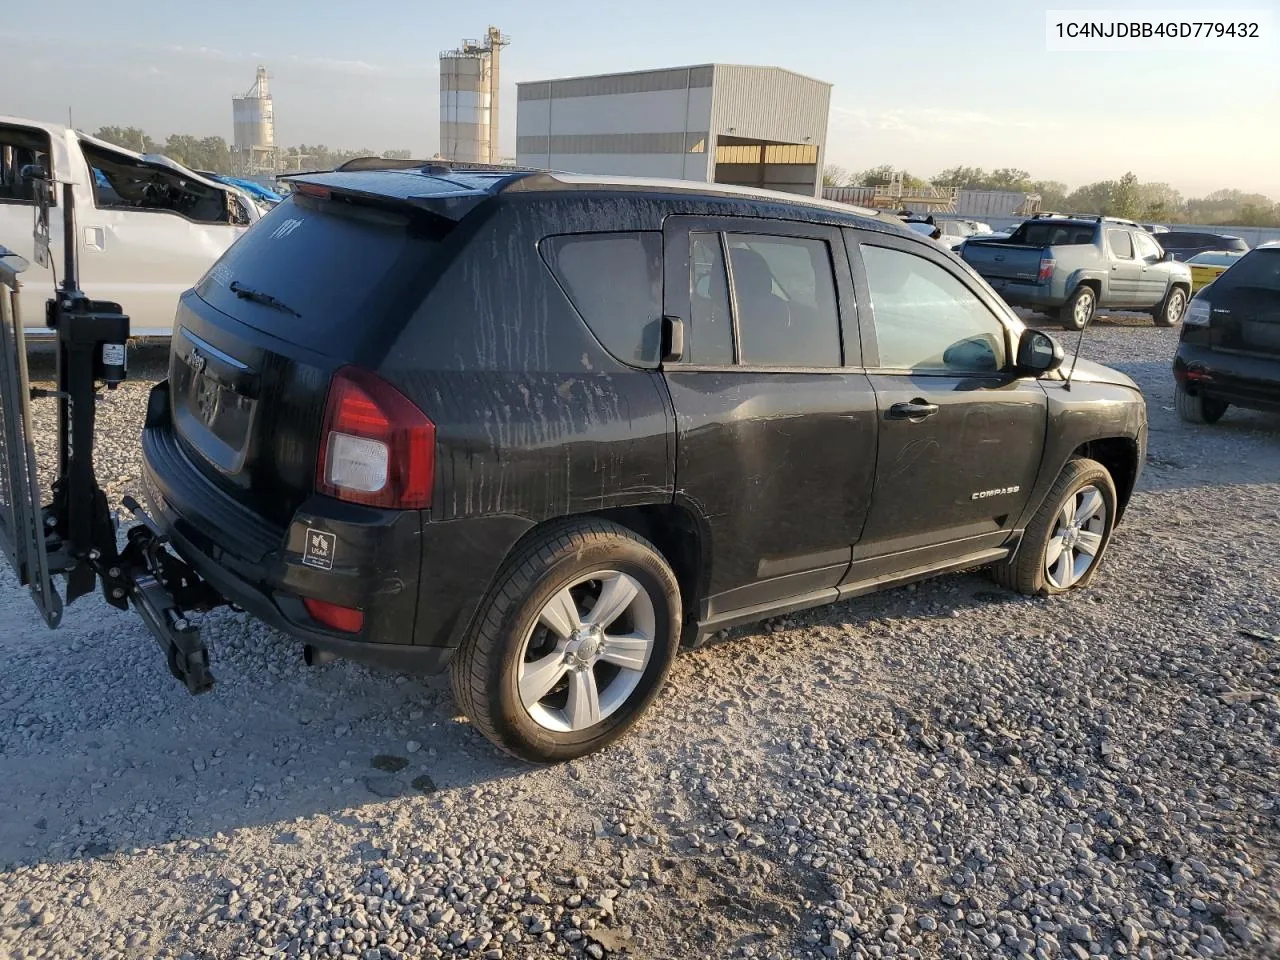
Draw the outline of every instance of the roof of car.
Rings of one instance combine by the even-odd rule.
[[[481,200],[502,193],[553,193],[562,191],[591,190],[719,197],[806,207],[868,221],[903,232],[899,218],[875,210],[803,195],[698,181],[583,174],[527,169],[455,170],[443,165],[424,164],[416,167],[350,169],[290,176],[284,179],[300,184],[311,184],[361,195],[383,197],[412,202],[454,219],[460,218]]]
[[[1272,240],[1259,244],[1253,248],[1256,250],[1259,249],[1280,249],[1280,240]]]

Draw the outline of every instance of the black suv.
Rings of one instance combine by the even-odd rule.
[[[429,671],[451,665],[457,703],[497,745],[530,760],[567,759],[620,736],[656,695],[677,651],[723,628],[842,599],[949,570],[992,565],[1001,583],[1029,594],[1057,594],[1089,582],[1144,463],[1147,409],[1135,384],[1121,373],[1081,361],[1068,390],[1056,342],[1025,327],[969,267],[891,218],[807,198],[676,181],[630,181],[541,173],[460,173],[424,168],[299,176],[292,196],[256,225],[180,300],[167,379],[152,390],[144,435],[145,481],[156,515],[178,551],[226,597],[318,651]]]
[[[1176,409],[1182,420],[1194,423],[1216,423],[1232,405],[1280,413],[1280,241],[1273,241],[1256,247],[1195,295],[1189,304],[1173,366]]]
[[[1249,245],[1239,237],[1229,235],[1184,231],[1169,231],[1156,236],[1163,249],[1172,254],[1175,260],[1186,261],[1199,253],[1213,251],[1248,252]]]

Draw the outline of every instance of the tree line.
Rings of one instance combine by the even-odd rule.
[[[1280,204],[1265,195],[1232,189],[1221,189],[1200,197],[1186,197],[1165,182],[1141,182],[1134,173],[1128,172],[1117,180],[1097,181],[1072,190],[1060,181],[1032,179],[1029,172],[1015,168],[1000,168],[990,171],[975,167],[958,166],[947,169],[927,180],[885,165],[851,173],[835,164],[824,167],[824,184],[831,186],[873,186],[887,184],[900,172],[905,186],[917,188],[927,185],[977,190],[1004,190],[1041,195],[1041,209],[1121,217],[1148,222],[1251,226],[1280,226]]]
[[[192,169],[230,175],[239,172],[230,147],[221,136],[199,137],[182,134],[169,135],[163,142],[156,140],[138,127],[103,126],[92,135],[96,138],[139,153],[162,154]],[[323,145],[301,145],[280,148],[281,165],[285,171],[331,169],[349,160],[361,157],[378,156],[389,159],[409,159],[412,153],[406,149],[376,151],[368,149],[354,150],[336,150]]]

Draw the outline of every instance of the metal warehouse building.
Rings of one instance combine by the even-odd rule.
[[[831,85],[778,67],[708,64],[696,66],[519,83],[517,102],[517,164],[583,173],[677,178],[742,185],[819,196]]]

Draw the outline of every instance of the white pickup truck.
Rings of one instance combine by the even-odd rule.
[[[0,246],[31,262],[24,274],[20,306],[28,338],[53,334],[44,325],[44,305],[54,289],[54,272],[63,264],[62,183],[74,188],[80,284],[94,299],[118,302],[131,320],[131,334],[141,337],[169,337],[178,299],[263,212],[245,192],[202,176],[164,157],[145,157],[60,125],[0,116]],[[22,177],[23,168],[32,164],[51,166],[59,209],[50,212],[50,246],[52,270],[35,263],[33,231],[35,212],[33,185]]]

